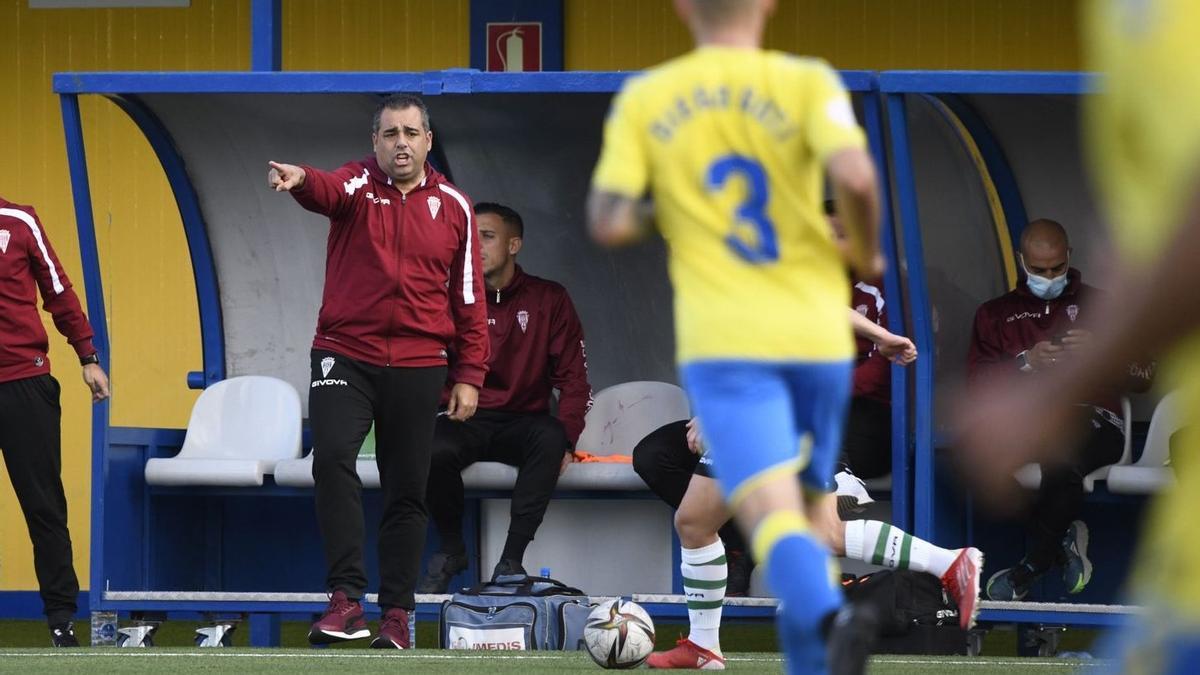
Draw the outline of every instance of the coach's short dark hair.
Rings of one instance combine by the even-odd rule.
[[[430,119],[427,107],[420,97],[409,94],[392,94],[381,100],[374,112],[372,123],[372,134],[378,133],[381,122],[381,115],[384,110],[401,110],[414,107],[420,110],[425,131],[430,131]]]
[[[476,215],[491,214],[497,215],[507,225],[511,228],[517,237],[523,237],[524,228],[523,221],[520,215],[512,208],[498,203],[488,202],[480,202],[475,204],[474,209]]]

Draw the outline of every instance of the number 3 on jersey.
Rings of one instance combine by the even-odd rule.
[[[766,174],[761,164],[753,159],[739,155],[727,155],[717,159],[709,166],[705,179],[705,187],[710,193],[720,190],[731,177],[738,176],[745,180],[747,188],[747,196],[736,209],[733,229],[724,240],[741,258],[753,264],[763,264],[777,261],[779,257],[778,243],[775,228],[766,211],[769,196]]]

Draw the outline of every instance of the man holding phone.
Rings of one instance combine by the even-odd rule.
[[[1015,289],[982,305],[976,312],[969,353],[968,376],[971,386],[998,377],[1042,377],[1089,344],[1092,334],[1087,326],[1089,308],[1096,304],[1104,292],[1082,283],[1080,271],[1071,267],[1068,237],[1061,223],[1041,218],[1028,224],[1021,235],[1019,259],[1025,276]],[[1056,565],[1061,566],[1065,586],[1070,594],[1082,591],[1092,577],[1092,566],[1087,554],[1089,533],[1085,523],[1079,519],[1084,497],[1083,478],[1096,469],[1119,461],[1124,447],[1123,421],[1120,414],[1120,395],[1125,391],[1143,391],[1149,387],[1153,369],[1152,364],[1130,363],[1128,380],[1122,388],[1094,392],[1090,400],[1077,402],[1078,441],[1070,459],[1058,464],[1042,464],[1042,480],[1028,515],[1029,549],[1018,564],[994,574],[987,583],[987,595],[993,600],[1021,600],[1035,581]]]

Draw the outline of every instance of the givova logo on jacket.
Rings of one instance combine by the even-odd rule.
[[[7,248],[10,241],[11,237],[9,230],[5,229],[0,229],[0,253],[7,253]]]

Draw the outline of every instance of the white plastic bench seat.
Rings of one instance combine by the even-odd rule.
[[[312,452],[302,458],[282,461],[275,466],[273,478],[277,485],[292,487],[312,488],[315,484],[312,473],[313,463]],[[378,489],[381,485],[378,469],[375,459],[356,459],[356,470],[364,488]]]
[[[631,464],[619,463],[577,463],[569,466],[565,472],[558,480],[557,490],[622,490],[629,491],[648,490],[646,484],[636,473]]]
[[[1108,474],[1107,485],[1111,492],[1121,494],[1153,494],[1172,486],[1175,480],[1173,468],[1167,464],[1170,452],[1170,438],[1184,423],[1180,411],[1179,392],[1172,392],[1163,397],[1156,407],[1151,419],[1144,450],[1138,461],[1131,465],[1114,467]]]
[[[494,490],[509,490],[514,486],[517,475],[517,468],[499,462],[486,461],[475,463],[463,470],[462,475],[465,489]]]
[[[673,384],[647,381],[625,383],[609,387],[596,394],[578,443],[579,449],[601,456],[616,454],[629,455],[640,440],[664,424],[688,417],[688,402],[683,390]],[[619,463],[579,463],[570,465],[558,483],[558,490],[645,490],[647,485],[636,474],[631,464]],[[497,462],[477,462],[462,472],[465,488],[479,490],[511,490],[516,482],[517,468]],[[306,458],[280,462],[275,468],[274,479],[277,485],[297,487],[313,487],[311,452]],[[365,488],[379,488],[381,483],[374,459],[359,459],[356,468]]]
[[[221,381],[206,389],[197,400],[193,408],[182,448],[176,457],[148,459],[144,472],[147,484],[163,486],[262,486],[264,474],[271,473],[278,461],[301,456],[301,408],[299,396],[291,384],[275,378],[260,376],[243,376]]]
[[[616,455],[631,455],[635,446],[649,434],[668,423],[690,418],[687,396],[680,387],[669,383],[650,381],[634,381],[611,386],[597,393],[592,406],[585,419],[585,426],[576,445],[577,449],[599,456]]]
[[[568,466],[565,472],[558,480],[557,489],[582,491],[591,490],[619,490],[635,491],[648,489],[646,485],[633,469],[632,465],[621,463],[576,463]],[[517,477],[517,468],[497,462],[477,462],[463,471],[464,486],[468,489],[487,490],[512,490]]]
[[[1090,493],[1094,491],[1095,481],[1100,480],[1108,480],[1112,470],[1121,466],[1129,465],[1132,460],[1132,403],[1127,397],[1122,397],[1121,402],[1123,421],[1124,444],[1122,454],[1117,463],[1099,468],[1084,477],[1083,484],[1085,492]],[[1014,476],[1022,487],[1032,490],[1036,490],[1041,486],[1042,473],[1040,464],[1026,464],[1017,471]]]
[[[558,490],[625,490],[634,491],[646,489],[646,485],[629,464],[589,463],[585,464],[572,464],[558,482]],[[469,490],[511,490],[516,482],[517,468],[497,462],[477,462],[463,471],[464,486]],[[291,487],[314,487],[311,453],[304,458],[282,461],[277,464],[274,471],[275,484]],[[373,459],[359,459],[355,464],[364,488],[377,489],[381,486],[377,465]]]

